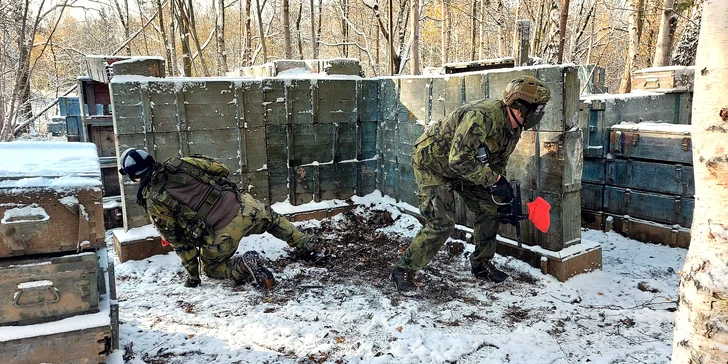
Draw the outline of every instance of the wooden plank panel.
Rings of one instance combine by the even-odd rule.
[[[315,200],[319,197],[320,193],[319,185],[320,181],[318,165],[309,165],[307,166],[291,167],[291,184],[293,197],[291,201],[292,205],[298,205],[307,203]]]
[[[103,326],[49,335],[38,336],[8,341],[0,342],[0,362],[9,364],[32,363],[55,363],[64,364],[68,363],[79,364],[104,363],[107,351],[111,346],[111,325]]]
[[[373,192],[377,189],[377,173],[378,161],[374,160],[368,160],[366,161],[361,161],[357,162],[357,180],[356,195],[363,196]]]
[[[355,193],[357,178],[357,162],[353,161],[352,162],[336,163],[319,166],[319,176],[320,180],[319,184],[320,200],[328,200],[335,199],[344,200],[352,197]]]
[[[378,121],[379,97],[378,98],[379,89],[379,81],[371,79],[363,79],[361,80],[357,80],[357,84],[359,89],[358,99],[359,103],[358,104],[359,120],[363,122],[368,121]]]
[[[399,79],[395,78],[382,78],[380,82],[379,95],[379,105],[380,115],[378,119],[382,121],[396,120],[398,111],[399,83]]]
[[[265,121],[266,109],[263,104],[264,102],[264,95],[262,89],[261,81],[240,81],[239,86],[240,91],[236,93],[239,95],[237,99],[238,106],[242,108],[244,122],[243,127],[252,128],[261,127],[265,125]]]
[[[463,75],[463,79],[465,91],[465,102],[470,102],[486,98],[485,90],[488,73],[472,73],[472,74]]]
[[[292,147],[294,151],[290,158],[291,162],[290,167],[308,164],[316,162],[320,163],[324,163],[333,161],[334,124],[296,124],[292,126]]]
[[[243,174],[242,188],[250,194],[256,199],[266,204],[270,204],[270,193],[268,171],[266,170],[262,170]]]
[[[357,127],[357,123],[348,122],[350,123],[339,123],[335,125],[336,140],[334,160],[335,162],[353,160],[357,158],[357,148],[358,142]]]
[[[289,119],[291,123],[312,123],[314,119],[313,112],[312,93],[313,81],[309,79],[291,79],[286,83],[287,91],[286,101],[289,106]]]
[[[464,98],[463,91],[464,79],[460,76],[444,76],[442,77],[432,78],[431,82],[432,86],[431,107],[431,111],[430,116],[431,122],[439,120],[454,111],[459,107],[463,105]]]
[[[565,86],[564,82],[565,76],[563,67],[554,66],[552,67],[546,67],[538,68],[536,74],[536,78],[543,82],[550,91],[551,95],[551,100],[546,104],[544,117],[538,125],[536,130],[557,132],[571,129],[567,124],[573,120],[565,120]],[[573,87],[579,88],[578,78],[575,86],[569,85]],[[574,95],[571,90],[569,95]]]
[[[286,107],[286,98],[285,84],[284,80],[266,78],[262,82],[263,101],[262,104],[265,111],[265,121],[266,125],[284,125],[289,123],[288,116],[288,111]]]
[[[425,77],[411,77],[400,79],[400,89],[399,102],[398,121],[411,123],[419,121],[424,124],[429,120],[430,108],[431,90],[430,79]]]
[[[243,160],[244,172],[253,172],[265,168],[267,163],[267,142],[265,128],[261,127],[262,128],[251,128],[242,130],[246,141],[246,146],[243,155]]]
[[[360,153],[357,157],[357,159],[362,160],[373,158],[377,155],[377,135],[378,129],[376,121],[366,121],[362,122],[359,128],[360,149]]]
[[[201,154],[215,159],[223,164],[229,169],[231,174],[230,178],[235,182],[239,182],[241,177],[240,164],[241,155],[239,155],[238,150],[239,129],[224,129],[221,130],[191,131],[187,133],[187,137],[190,155]]]

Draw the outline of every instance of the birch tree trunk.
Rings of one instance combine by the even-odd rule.
[[[668,66],[671,58],[671,48],[673,41],[678,19],[674,8],[675,6],[675,0],[664,0],[663,11],[657,41],[655,55],[653,63],[653,67]]]
[[[411,0],[412,11],[412,24],[411,67],[411,73],[414,75],[420,75],[419,43],[420,33],[419,22],[419,0]]]
[[[620,93],[627,93],[631,92],[631,73],[636,68],[636,64],[639,48],[639,14],[638,10],[640,6],[640,0],[627,0],[627,6],[629,13],[628,17],[629,29],[629,38],[625,62],[625,67],[620,86]]]
[[[290,15],[290,11],[289,0],[283,0],[282,5],[283,28],[284,38],[284,51],[286,59],[291,59],[292,55],[291,42]]]
[[[348,50],[349,34],[349,27],[346,19],[349,15],[349,7],[348,0],[341,0],[341,3],[343,14],[341,21],[341,27],[343,38],[343,45],[342,49],[344,58],[348,58],[349,54]]]
[[[723,90],[728,78],[728,59],[725,55],[728,50],[728,3],[724,0],[705,0],[704,9],[697,52],[693,103],[692,142],[695,179],[695,207],[691,232],[691,243],[681,275],[679,287],[679,303],[674,329],[672,363],[728,363],[728,270],[728,170],[728,133],[728,94]]]
[[[217,73],[220,77],[224,75],[228,72],[227,63],[227,59],[225,45],[225,31],[224,0],[217,0],[216,13],[216,32],[217,54]]]

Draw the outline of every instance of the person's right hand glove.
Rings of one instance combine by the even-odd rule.
[[[198,277],[188,276],[184,284],[185,287],[189,287],[192,288],[196,287],[201,283],[201,279]]]
[[[511,188],[510,184],[507,179],[501,176],[495,184],[490,187],[490,191],[491,195],[496,196],[502,197],[504,202],[510,202],[514,198],[514,194]]]

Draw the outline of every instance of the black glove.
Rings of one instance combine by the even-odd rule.
[[[508,183],[507,179],[501,176],[495,184],[490,187],[490,191],[491,195],[496,196],[502,197],[504,202],[510,202],[514,198],[514,194],[509,182]]]
[[[185,287],[189,287],[192,288],[196,287],[201,283],[201,279],[198,277],[188,276],[184,284]]]

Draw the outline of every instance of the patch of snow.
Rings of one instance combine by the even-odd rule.
[[[18,207],[9,209],[4,212],[3,217],[0,223],[5,224],[24,223],[33,222],[31,223],[47,221],[51,218],[50,217],[45,210],[45,209],[37,204],[31,204],[22,207]]]
[[[112,229],[112,232],[116,239],[121,243],[141,240],[143,239],[159,237],[160,235],[157,229],[152,224],[148,224],[141,227],[133,228],[125,232],[123,228]]]
[[[17,285],[17,289],[21,290],[22,289],[40,288],[43,287],[51,287],[53,286],[53,282],[49,280],[38,280],[40,281],[24,282]]]

